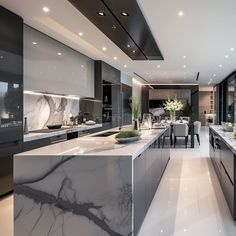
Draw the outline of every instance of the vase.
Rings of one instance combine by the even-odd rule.
[[[133,122],[133,129],[135,130],[139,130],[139,120],[138,119],[134,119]]]
[[[170,118],[171,122],[175,122],[176,120],[176,111],[174,110],[170,110]]]
[[[24,134],[28,134],[29,132],[28,128],[27,117],[25,117],[24,120]]]

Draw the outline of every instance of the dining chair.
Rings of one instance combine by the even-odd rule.
[[[187,117],[181,116],[182,119],[187,121],[190,122],[190,117]]]
[[[174,149],[177,141],[177,137],[180,137],[185,138],[185,146],[187,149],[188,139],[188,125],[184,123],[177,123],[173,124],[174,142]]]
[[[196,135],[199,145],[200,145],[200,137],[201,123],[200,121],[195,121],[194,124],[194,135]]]

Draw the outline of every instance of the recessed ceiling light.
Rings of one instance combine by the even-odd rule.
[[[1,55],[0,58],[1,59],[5,58]]]
[[[79,36],[83,36],[83,32],[79,32],[78,34]]]
[[[228,57],[229,59],[229,55],[225,55],[226,60]]]
[[[183,64],[183,68],[186,68],[188,66],[184,65]]]
[[[37,42],[33,41],[32,43],[33,45],[37,45]]]
[[[49,12],[51,10],[49,8],[45,6],[44,8],[43,6],[43,11],[45,12]]]
[[[130,48],[132,46],[129,44],[127,44],[127,47]]]
[[[183,16],[184,15],[183,11],[179,11],[178,14],[179,16]]]
[[[126,12],[121,12],[121,15],[124,16],[128,16],[130,15]]]
[[[158,65],[157,64],[157,68],[160,68],[162,66]]]
[[[98,12],[97,12],[99,16],[106,16],[106,14],[104,12],[100,11]]]
[[[84,68],[84,65],[81,65],[81,68]]]
[[[58,52],[57,55],[61,56],[63,54],[60,52]]]
[[[229,51],[232,51],[233,53],[234,49],[233,47],[229,49],[231,50]]]
[[[127,65],[124,65],[125,68],[127,68]]]
[[[186,59],[186,56],[183,56],[183,59]]]
[[[221,64],[219,64],[219,67],[222,68],[224,66]]]
[[[131,52],[135,53],[137,51],[134,50]]]
[[[115,60],[119,59],[115,56],[114,59]]]
[[[102,50],[105,51],[108,49],[106,47],[102,47]]]
[[[213,74],[213,77],[216,77],[216,74]]]

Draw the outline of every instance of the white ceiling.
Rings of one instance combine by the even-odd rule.
[[[211,78],[213,83],[218,83],[234,70],[236,69],[236,13],[235,15],[236,4],[235,0],[159,0],[137,0],[150,27],[161,51],[165,59],[164,61],[133,61],[127,56],[86,18],[66,0],[38,0],[36,1],[28,0],[9,0],[0,0],[2,5],[23,17],[25,23],[49,35],[54,38],[96,60],[103,60],[124,72],[131,75],[135,72],[141,75],[151,83],[196,83],[197,72],[200,72],[199,84],[207,84]],[[41,10],[45,6],[50,7],[50,12],[46,13]],[[183,11],[183,17],[178,15],[179,11]],[[82,37],[77,34],[80,32],[84,32]],[[102,51],[102,47],[107,47],[106,51]],[[230,51],[230,48],[235,48],[234,52]],[[229,58],[224,58],[226,54]],[[114,61],[114,57],[119,58]],[[186,56],[185,60],[182,56]],[[221,63],[222,67],[218,67]],[[123,67],[127,64],[127,68]],[[160,64],[160,68],[156,67]],[[186,64],[186,68],[182,67]]]

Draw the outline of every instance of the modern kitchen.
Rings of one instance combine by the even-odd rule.
[[[234,27],[236,17],[233,10],[236,4],[231,0],[227,3],[208,0],[203,3],[184,0],[179,2],[147,0],[123,0],[119,1],[99,0],[61,0],[31,1],[1,0],[0,11],[0,236],[130,236],[175,235],[232,236],[236,234],[236,92],[235,88],[236,74],[236,33]],[[196,36],[200,45],[196,49]]]

